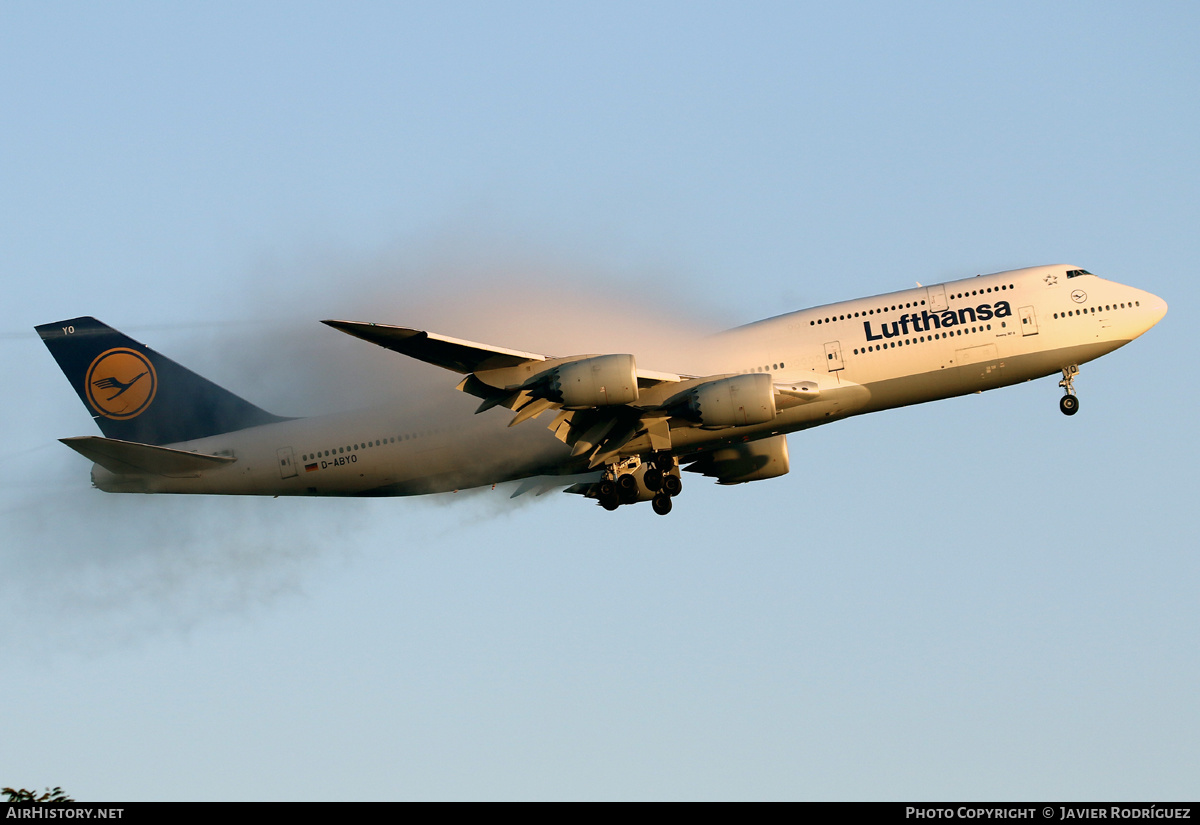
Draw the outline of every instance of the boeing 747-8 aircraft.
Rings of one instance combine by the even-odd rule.
[[[1166,303],[1156,296],[1064,264],[1015,270],[792,312],[725,332],[698,345],[689,374],[643,370],[632,353],[554,357],[465,341],[417,329],[347,321],[325,321],[337,330],[462,375],[458,389],[480,399],[476,417],[463,427],[413,428],[388,409],[315,418],[282,418],[258,408],[91,317],[37,326],[38,332],[104,433],[61,441],[94,462],[92,483],[107,492],[354,496],[427,495],[527,478],[528,488],[554,486],[595,499],[608,510],[644,500],[665,515],[682,488],[680,467],[732,484],[769,479],[789,472],[786,434],[848,417],[1005,386],[1062,372],[1060,411],[1073,416],[1080,406],[1072,385],[1080,364],[1107,354],[1144,333],[1166,315]]]

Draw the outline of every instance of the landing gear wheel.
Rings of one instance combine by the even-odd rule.
[[[606,478],[597,485],[596,494],[598,500],[602,507],[609,511],[615,510],[620,504],[620,497],[616,483]]]
[[[1079,403],[1074,391],[1073,382],[1079,373],[1078,365],[1070,365],[1062,368],[1063,377],[1059,384],[1064,390],[1065,394],[1060,400],[1060,411],[1064,414],[1069,416],[1073,415],[1078,411]]]
[[[616,481],[616,485],[621,503],[632,503],[636,501],[638,496],[638,487],[637,480],[633,474],[625,474],[618,477]]]
[[[658,494],[652,501],[652,506],[655,513],[659,515],[666,515],[670,513],[673,505],[670,495]]]
[[[677,495],[682,491],[682,484],[681,480],[678,476],[671,474],[663,476],[661,489],[669,498]]]
[[[649,468],[643,475],[643,483],[650,492],[656,492],[661,489],[663,478],[663,473],[659,470],[655,468]]]

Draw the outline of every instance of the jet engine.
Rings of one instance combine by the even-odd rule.
[[[691,472],[698,472],[706,476],[715,477],[720,485],[729,485],[773,478],[787,474],[790,470],[786,435],[779,435],[768,438],[719,448],[706,454],[686,469]]]
[[[776,417],[775,395],[772,377],[766,373],[740,375],[707,382],[696,387],[689,392],[686,404],[688,416],[699,422],[703,427],[721,427],[753,425],[769,422]]]
[[[562,364],[538,376],[525,387],[531,394],[557,402],[566,408],[588,408],[628,404],[636,402],[639,396],[635,360],[631,354],[613,354],[590,357]]]

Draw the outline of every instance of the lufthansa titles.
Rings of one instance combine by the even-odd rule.
[[[878,334],[872,330],[872,321],[863,321],[867,341],[874,341],[954,326],[969,323],[1012,316],[1011,305],[1006,301],[1000,301],[993,304],[981,304],[975,307],[965,307],[956,311],[948,309],[939,313],[923,310],[920,314],[906,313],[897,320],[890,322],[881,322]]]

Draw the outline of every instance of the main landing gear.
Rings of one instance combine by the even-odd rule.
[[[1060,400],[1059,404],[1061,413],[1069,416],[1073,415],[1079,410],[1079,401],[1074,391],[1073,381],[1080,371],[1077,365],[1071,365],[1062,369],[1063,379],[1059,382],[1059,386],[1064,388],[1065,394]]]
[[[615,510],[623,504],[631,504],[641,501],[650,500],[655,513],[666,516],[672,509],[672,498],[681,492],[682,486],[677,463],[673,457],[666,453],[657,455],[647,463],[636,457],[606,467],[603,479],[596,484],[589,493],[608,511]]]

